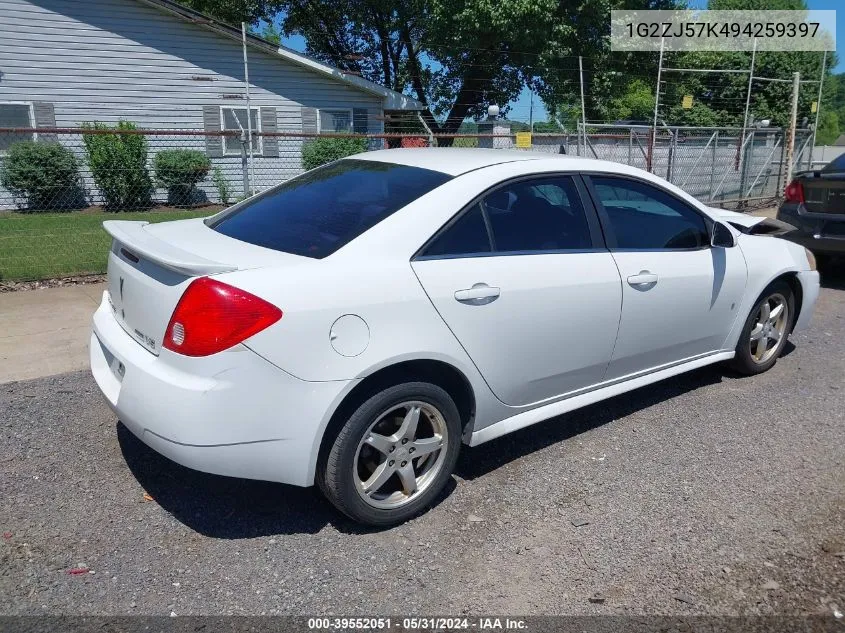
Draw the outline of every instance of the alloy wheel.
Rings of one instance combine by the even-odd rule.
[[[754,318],[754,324],[751,329],[749,350],[753,361],[758,364],[762,364],[768,361],[780,348],[780,342],[786,334],[789,308],[786,298],[780,292],[771,295],[763,301]]]
[[[353,464],[353,475],[357,491],[368,505],[384,509],[401,507],[418,497],[434,481],[444,464],[449,438],[448,429],[442,414],[431,404],[420,401],[407,401],[390,408],[377,417],[359,442]]]

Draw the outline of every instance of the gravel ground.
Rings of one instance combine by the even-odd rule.
[[[0,610],[1,614],[482,614],[829,614],[845,606],[845,284],[838,279],[823,289],[812,330],[793,337],[794,345],[768,374],[740,379],[710,367],[614,399],[463,452],[453,485],[439,506],[406,525],[380,532],[364,531],[338,516],[314,490],[204,475],[179,467],[147,449],[116,421],[86,372],[0,386]],[[91,572],[70,575],[67,570],[85,567]]]

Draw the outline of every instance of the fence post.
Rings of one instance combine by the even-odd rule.
[[[823,56],[821,72],[819,83],[819,88],[817,100],[817,106],[816,110],[812,136],[812,145],[810,153],[810,164],[809,168],[812,169],[814,162],[814,155],[819,118],[821,108],[823,81],[825,76],[827,51],[825,49]]]
[[[673,134],[671,127],[667,129],[670,135],[670,143],[668,152],[666,172],[666,180],[671,183],[673,175],[673,165],[676,149],[676,140],[677,128]]]
[[[661,38],[660,52],[655,92],[655,100],[652,131],[647,161],[647,171],[652,172],[654,153],[655,148],[657,124],[659,103],[660,86],[663,63],[664,47],[665,40]]]
[[[242,130],[240,139],[241,143],[241,157],[242,177],[244,194],[245,198],[250,196],[250,184],[248,164],[248,140],[247,140],[244,132]]]
[[[719,132],[717,129],[714,134],[712,153],[710,176],[710,186],[708,199],[711,201],[713,200],[713,195],[715,180],[714,182],[717,157],[717,153],[718,139]]]
[[[748,123],[752,87],[753,81],[756,56],[756,37],[753,40],[753,46],[747,91],[745,109],[743,123],[743,132],[742,136],[744,140]]]
[[[792,181],[793,161],[797,121],[798,98],[800,86],[800,73],[796,71],[793,75],[793,85],[791,111],[786,151],[786,173],[783,185],[786,186]]]
[[[584,80],[583,69],[582,56],[579,56],[579,69],[580,85],[581,107],[581,117],[582,129],[584,136],[584,156],[588,155],[587,154],[586,126],[585,105]],[[579,150],[579,156],[580,154],[580,148]]]
[[[628,157],[627,164],[632,166],[632,160],[633,138],[633,128],[629,127],[628,151]]]
[[[740,189],[739,198],[743,198],[747,181],[748,167],[749,160],[753,160],[754,143],[756,139],[756,130],[752,129],[748,131],[751,140],[745,143],[745,127],[743,130],[743,149],[741,153],[740,164]],[[740,201],[739,206],[743,208],[747,205],[745,201]]]

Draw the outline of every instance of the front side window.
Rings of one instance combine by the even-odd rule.
[[[340,110],[320,110],[320,133],[350,133],[353,131],[352,110],[342,109]]]
[[[31,105],[26,104],[0,103],[0,128],[33,128]],[[0,133],[0,152],[6,152],[13,143],[23,141],[30,141],[34,140],[34,133]]]
[[[259,195],[239,207],[212,218],[208,225],[220,233],[245,242],[275,250],[319,259],[330,255],[406,205],[449,180],[449,175],[427,169],[374,161],[343,159],[307,172]]]
[[[221,107],[222,131],[237,131],[239,136],[224,136],[224,154],[229,155],[241,155],[242,147],[240,133],[243,129],[243,138],[246,138],[249,122],[247,118],[247,108]],[[260,123],[259,108],[250,108],[250,114],[253,137],[253,154],[261,155],[261,137],[257,135]]]
[[[591,176],[591,180],[600,202],[604,209],[616,239],[616,249],[652,250],[659,249],[695,249],[709,246],[710,240],[705,220],[699,213],[670,195],[653,186],[640,182],[617,177]]]

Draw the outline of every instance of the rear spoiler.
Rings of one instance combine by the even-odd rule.
[[[150,223],[145,221],[108,220],[103,222],[103,228],[111,237],[125,247],[134,256],[145,259],[173,271],[191,276],[204,275],[234,271],[238,267],[213,261],[191,253],[151,235],[144,227]]]

